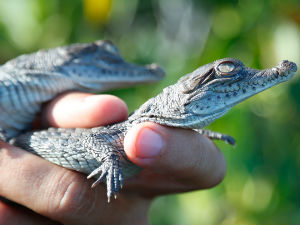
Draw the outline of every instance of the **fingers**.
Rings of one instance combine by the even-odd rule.
[[[208,188],[217,185],[224,177],[226,169],[226,164],[223,155],[211,141],[205,137],[193,131],[184,129],[174,128],[169,128],[149,122],[138,125],[129,131],[125,138],[124,143],[125,152],[131,161],[147,170],[149,170],[172,181],[164,182],[160,185],[170,186],[173,185],[175,192],[178,187],[181,190]],[[177,186],[173,183],[177,183]]]
[[[66,93],[60,96],[48,104],[44,108],[42,114],[42,124],[45,126],[50,126],[66,128],[78,127],[87,128],[119,122],[124,120],[128,117],[128,112],[126,104],[120,99],[114,96],[108,95],[94,95],[86,93],[73,92],[71,93]]]
[[[4,197],[27,207],[38,213],[54,220],[59,221],[64,223],[75,224],[74,220],[84,222],[80,219],[87,220],[86,216],[90,217],[95,216],[94,210],[99,206],[99,201],[106,202],[106,196],[104,186],[95,190],[90,188],[91,183],[87,180],[85,176],[55,165],[34,155],[25,152],[17,148],[5,144],[1,144],[2,149],[0,152],[0,183],[5,184],[0,187],[0,195]]]
[[[120,224],[120,221],[127,221],[127,224],[142,224],[131,222],[139,219],[146,218],[149,200],[141,199],[137,196],[125,196],[119,195],[117,200],[110,204],[107,204],[106,189],[102,184],[91,190],[91,182],[87,180],[85,175],[68,170],[53,164],[34,155],[26,153],[20,149],[1,143],[2,150],[0,152],[0,183],[5,185],[0,185],[0,196],[4,197],[27,207],[39,214],[63,224]],[[131,214],[136,215],[134,218]]]
[[[112,204],[106,205],[106,189],[100,185],[94,189],[90,189],[91,184],[84,175],[62,168],[31,154],[25,152],[17,148],[2,144],[0,154],[0,195],[25,206],[40,214],[65,224],[90,224],[96,221],[108,219],[106,224],[112,220],[121,221],[116,217],[121,217],[123,222],[127,219],[132,221],[132,217],[127,217],[129,211],[144,218],[146,217],[149,200],[142,198],[137,194],[123,194]],[[182,129],[168,128],[152,123],[144,123],[137,126],[126,135],[125,142],[125,150],[129,158],[136,164],[146,169],[138,177],[135,185],[136,191],[141,187],[148,192],[157,193],[169,193],[210,187],[215,185],[223,179],[226,167],[224,157],[211,141],[192,131]],[[91,127],[119,121],[127,117],[127,108],[121,100],[111,96],[97,96],[89,97],[89,94],[75,93],[70,93],[62,96],[45,108],[42,119],[53,126],[68,127]],[[124,192],[130,189],[130,182],[127,182]]]

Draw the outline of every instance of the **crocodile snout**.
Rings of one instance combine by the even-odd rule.
[[[297,67],[296,63],[286,60],[281,60],[283,61],[279,62],[278,66],[277,66],[279,74],[279,75],[284,76],[289,75],[291,73],[295,73],[297,71]]]

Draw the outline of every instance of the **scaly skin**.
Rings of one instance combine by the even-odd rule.
[[[32,54],[20,56],[14,59],[9,61],[0,67],[0,140],[7,140],[18,135],[21,131],[29,130],[32,123],[36,115],[40,110],[42,103],[54,98],[57,95],[65,91],[74,90],[92,92],[97,92],[148,82],[158,81],[164,77],[164,73],[162,69],[155,64],[140,66],[125,62],[121,57],[116,47],[110,41],[97,41],[90,44],[78,44],[46,50],[42,50]]]
[[[168,126],[193,129],[213,139],[220,139],[233,144],[233,137],[201,129],[229,111],[236,104],[254,95],[279,83],[289,80],[297,70],[296,64],[285,60],[281,62],[275,67],[265,70],[257,70],[245,67],[238,59],[225,58],[200,67],[193,72],[184,76],[175,84],[165,88],[160,94],[146,102],[125,121],[111,126],[88,129],[59,129],[51,128],[47,131],[31,132],[22,135],[13,140],[13,144],[64,167],[88,174],[88,179],[97,175],[97,179],[93,187],[105,179],[107,186],[107,192],[108,200],[117,193],[123,182],[123,177],[128,177],[137,173],[140,169],[127,159],[123,147],[124,137],[129,129],[134,125],[142,122],[149,121]]]

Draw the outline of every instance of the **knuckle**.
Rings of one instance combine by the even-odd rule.
[[[48,208],[55,217],[60,218],[68,218],[68,217],[73,219],[77,217],[87,216],[92,212],[95,206],[95,202],[97,198],[97,192],[93,190],[92,191],[88,182],[84,180],[85,178],[78,174],[72,171],[67,171],[58,178],[58,182],[54,182],[56,186],[49,196],[49,199],[55,199],[50,204]]]

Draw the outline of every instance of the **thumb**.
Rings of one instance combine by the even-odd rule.
[[[195,184],[200,188],[206,188],[217,185],[224,177],[226,169],[226,163],[223,155],[219,150],[210,140],[194,131],[186,129],[164,127],[164,126],[148,122],[147,123],[139,124],[128,132],[124,140],[124,149],[129,159],[135,164],[145,169],[149,169],[161,174],[175,176],[180,180]]]

